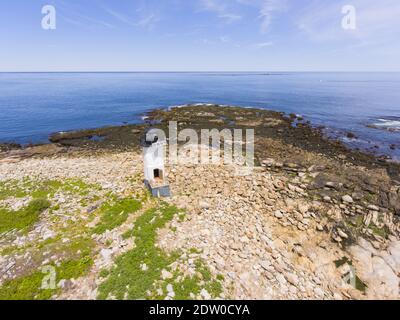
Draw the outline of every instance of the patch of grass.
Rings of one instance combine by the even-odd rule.
[[[197,248],[190,248],[189,251],[190,254],[200,254],[201,252],[202,251]]]
[[[34,199],[51,197],[59,191],[69,192],[83,196],[88,195],[91,190],[101,190],[100,186],[96,184],[89,184],[79,179],[66,179],[62,181],[58,180],[52,180],[38,181],[30,178],[26,178],[21,181],[13,180],[4,181],[0,182],[0,201],[12,197],[21,198],[30,195]]]
[[[46,300],[50,299],[52,295],[54,290],[48,289],[41,289],[43,278],[46,275],[39,271],[37,271],[32,274],[28,276],[9,281],[3,284],[0,288],[0,300]]]
[[[55,280],[56,285],[62,280],[76,279],[86,274],[94,263],[92,257],[95,244],[91,238],[82,237],[73,240],[68,243],[59,243],[60,238],[54,239],[49,239],[41,243],[40,246],[36,246],[33,250],[39,250],[35,254],[42,257],[44,251],[51,252],[52,255],[63,257],[64,261],[58,265],[49,262],[48,266],[54,267],[56,279]],[[49,299],[55,294],[60,292],[62,288],[42,289],[42,283],[49,274],[49,269],[44,270],[34,270],[30,273],[19,278],[5,282],[0,288],[0,300],[44,300]]]
[[[126,179],[127,181],[128,182],[132,184],[140,183],[142,182],[142,178],[140,173],[137,173],[132,176],[131,176]]]
[[[18,252],[18,247],[14,246],[8,246],[10,247],[3,248],[0,252],[0,256],[6,256],[16,253],[14,252]]]
[[[126,199],[116,200],[109,203],[104,204],[99,210],[101,215],[101,219],[98,225],[94,228],[93,233],[96,234],[101,234],[108,230],[112,230],[117,227],[123,224],[127,219],[129,215],[137,211],[141,208],[141,202],[137,200],[128,198]]]
[[[100,271],[99,276],[102,278],[107,278],[110,273],[110,271],[105,269],[104,269]]]
[[[60,227],[55,222],[54,229],[58,235],[53,238],[38,242],[31,242],[22,247],[12,246],[3,249],[0,255],[10,255],[28,252],[35,262],[32,266],[25,268],[19,278],[5,282],[0,288],[0,300],[7,299],[15,300],[24,299],[50,299],[54,294],[58,294],[62,290],[58,288],[41,290],[43,278],[49,273],[42,273],[42,269],[36,269],[46,257],[55,256],[60,263],[51,262],[47,265],[55,267],[56,273],[56,283],[63,279],[78,278],[88,272],[92,265],[95,243],[88,235],[87,221],[70,219]],[[88,184],[78,179],[53,180],[39,181],[29,178],[23,180],[0,182],[0,199],[29,197],[33,199],[27,206],[16,211],[5,208],[0,208],[0,233],[7,232],[14,229],[26,232],[40,219],[40,214],[47,209],[55,211],[60,210],[60,205],[51,206],[49,199],[60,193],[82,197],[90,201],[97,196],[93,191],[101,190],[100,186],[93,184]],[[54,215],[51,220],[60,219]],[[65,238],[70,241],[61,241]]]
[[[5,282],[0,288],[0,300],[49,300],[54,294],[58,293],[61,289],[57,287],[52,289],[42,289],[42,284],[48,273],[37,271],[27,276]],[[93,261],[91,257],[86,256],[78,260],[71,260],[64,262],[59,266],[52,265],[54,266],[56,273],[56,284],[63,279],[67,280],[79,278],[89,271],[93,263]]]
[[[211,274],[201,260],[196,260],[196,269],[197,273],[192,276],[184,276],[179,272],[175,272],[173,278],[167,282],[162,282],[162,287],[164,295],[158,295],[157,293],[152,296],[151,295],[151,299],[162,300],[165,298],[165,294],[167,291],[167,287],[168,283],[172,283],[175,295],[174,298],[176,300],[186,300],[193,299],[200,294],[203,288],[214,298],[219,297],[222,291],[222,283],[224,280],[222,275],[218,275],[215,279]]]
[[[78,194],[82,196],[86,196],[87,195],[92,191],[99,191],[102,189],[100,185],[96,184],[90,184],[83,181],[79,179],[67,179],[64,183],[62,188],[66,191],[70,191],[72,193]]]
[[[224,281],[225,278],[224,277],[222,274],[218,274],[220,275],[217,275],[217,280],[222,281]]]
[[[95,246],[95,243],[93,239],[89,237],[82,237],[74,239],[71,242],[63,244],[57,245],[54,249],[50,248],[47,248],[47,250],[51,250],[53,252],[58,252],[64,256],[70,257],[89,256],[91,255]]]
[[[90,269],[93,264],[93,259],[89,256],[84,256],[84,257],[78,260],[71,260],[64,262],[61,266],[57,268],[57,272],[58,278],[59,280],[66,279],[76,279],[87,273]]]
[[[17,211],[13,211],[5,208],[0,208],[0,233],[8,232],[14,229],[21,230],[25,231],[31,227],[34,223],[38,221],[40,214],[45,210],[49,208],[51,204],[48,200],[44,199],[34,199],[25,207]]]
[[[62,181],[56,180],[50,180],[41,182],[37,182],[30,180],[25,183],[24,185],[32,190],[31,194],[33,198],[37,198],[52,197],[56,193],[60,191],[75,194],[82,196],[85,196],[89,194],[91,190],[101,190],[100,186],[96,184],[89,184],[79,179],[66,179]]]
[[[125,237],[134,236],[135,240],[136,248],[117,258],[116,263],[116,267],[112,269],[108,278],[99,288],[99,299],[107,299],[110,295],[114,296],[118,299],[124,299],[126,294],[129,299],[143,299],[147,296],[146,291],[151,288],[154,281],[160,278],[162,269],[167,268],[173,261],[172,257],[168,256],[155,246],[157,229],[164,227],[167,222],[170,221],[178,210],[174,207],[163,205],[159,208],[153,208],[148,210],[136,220],[135,226],[131,232],[125,234]],[[142,271],[140,266],[144,262],[148,267],[148,271]]]
[[[205,288],[212,297],[217,297],[221,294],[222,290],[222,286],[221,282],[217,280],[218,281],[213,280],[215,281],[210,281],[205,284]]]
[[[86,196],[79,201],[82,207],[86,207],[96,202],[102,198],[100,196],[96,194],[91,194],[93,195]]]
[[[390,232],[386,225],[382,228],[379,228],[375,225],[374,224],[370,224],[369,228],[374,234],[379,236],[385,239],[388,239]]]
[[[361,232],[363,228],[365,228],[362,214],[357,216],[349,219],[348,223],[346,223],[346,227],[347,226],[356,232],[359,233]],[[387,226],[383,226],[382,228],[377,227],[375,224],[371,223],[368,227],[373,233],[374,234],[383,238],[388,239],[389,235],[390,235],[390,231]]]
[[[7,247],[0,251],[0,256],[5,256],[17,254],[20,254],[31,249],[35,249],[39,250],[43,248],[46,248],[51,245],[58,242],[60,240],[60,236],[57,236],[57,237],[44,240],[45,241],[35,242],[30,242],[28,243],[24,246],[20,247],[15,245]]]
[[[16,180],[10,180],[6,181],[0,181],[0,200],[2,200],[6,199],[10,197],[21,198],[27,196],[27,192],[23,190],[23,188],[18,184],[20,183]]]
[[[174,283],[173,286],[175,294],[175,299],[178,300],[188,300],[190,297],[190,293],[197,295],[200,293],[201,289],[202,288],[198,285],[201,280],[196,276],[192,276],[194,277],[185,277],[182,281],[178,283]],[[167,287],[166,283],[164,287],[164,292],[166,292],[166,285]],[[164,297],[156,297],[161,299]]]
[[[212,279],[212,275],[211,273],[205,265],[201,260],[197,260],[195,263],[196,267],[196,269],[201,275],[203,280],[208,281],[209,281]]]
[[[53,180],[48,180],[50,181],[46,181],[46,183],[33,181],[26,181],[25,186],[31,190],[30,195],[34,198],[46,198],[54,196],[55,193],[63,187],[63,183],[61,181]]]
[[[135,237],[135,248],[116,259],[115,267],[111,269],[107,279],[99,286],[99,292],[98,299],[106,299],[112,297],[118,299],[160,299],[165,297],[158,296],[156,292],[157,283],[160,284],[161,273],[163,269],[168,270],[170,265],[178,259],[180,255],[177,251],[170,254],[166,253],[156,246],[157,230],[164,227],[180,211],[175,207],[162,203],[157,207],[147,210],[144,214],[137,218],[134,228],[130,232],[125,233],[124,237]],[[190,293],[197,294],[204,288],[209,289],[209,293],[216,297],[221,292],[222,288],[221,284],[217,281],[212,281],[211,273],[207,269],[200,261],[195,265],[202,276],[185,277],[178,272],[173,273],[175,278],[161,283],[164,288],[164,293],[168,283],[173,283],[175,294],[175,299],[190,299]],[[146,264],[147,270],[143,271],[141,265]],[[179,282],[174,281],[179,277]],[[203,287],[199,284],[204,282]]]
[[[132,237],[133,233],[133,230],[130,230],[126,231],[126,232],[122,234],[122,239],[125,240],[126,240]]]
[[[197,274],[191,277],[184,277],[182,281],[174,284],[174,288],[176,296],[175,297],[176,300],[185,300],[190,298],[190,294],[198,295],[203,288],[213,297],[217,297],[221,294],[222,290],[222,280],[218,276],[215,280],[211,273],[202,260],[196,260],[195,263]]]

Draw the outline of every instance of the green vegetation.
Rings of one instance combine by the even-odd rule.
[[[41,287],[45,274],[39,271],[37,271],[32,274],[28,276],[15,279],[4,283],[2,287],[0,287],[0,300],[35,300],[33,299],[42,300],[46,300],[51,298],[53,290],[49,289],[43,290]]]
[[[336,260],[334,261],[336,268],[338,268],[342,266],[347,263],[347,264],[352,265],[352,261],[347,257],[345,256],[341,258],[342,259]]]
[[[202,252],[197,248],[190,248],[189,251],[190,254],[199,254]]]
[[[184,213],[180,213],[178,217],[179,221],[182,222],[185,220],[186,216],[186,214]]]
[[[148,210],[136,220],[135,227],[124,235],[125,238],[134,236],[136,247],[118,258],[114,268],[110,270],[108,277],[99,287],[99,299],[106,299],[112,297],[119,299],[160,299],[166,297],[157,294],[157,288],[164,288],[163,292],[165,293],[168,283],[160,280],[162,270],[169,270],[169,266],[178,259],[180,255],[177,251],[169,255],[156,246],[157,230],[164,227],[180,211],[175,207],[162,203],[159,206]],[[197,275],[191,277],[185,276],[176,270],[173,274],[173,279],[168,280],[174,287],[176,299],[190,299],[190,293],[197,294],[204,288],[214,297],[218,296],[222,289],[221,283],[217,280],[213,280],[211,274],[203,265],[201,261],[196,261]],[[146,269],[141,268],[145,263]],[[103,271],[102,275],[107,275]]]
[[[379,228],[375,225],[370,223],[369,228],[374,234],[383,238],[388,239],[390,234],[390,232],[387,226],[382,227],[384,228]]]
[[[11,255],[27,253],[35,263],[24,267],[15,279],[6,281],[0,288],[0,300],[12,300],[49,299],[60,292],[62,288],[42,289],[42,283],[48,274],[49,269],[43,270],[39,267],[46,257],[57,257],[57,263],[51,262],[45,267],[51,266],[55,268],[56,276],[56,284],[61,280],[66,280],[80,277],[89,271],[93,263],[93,256],[95,252],[95,241],[87,234],[88,228],[82,219],[71,219],[64,221],[62,225],[58,223],[61,217],[49,215],[54,223],[54,229],[59,234],[55,237],[37,242],[28,242],[23,247],[11,246],[3,248],[0,255]],[[11,198],[23,198],[28,197],[32,199],[27,206],[15,211],[5,207],[0,207],[0,234],[14,229],[26,232],[40,219],[40,215],[44,210],[49,209],[49,213],[60,210],[60,204],[51,207],[50,200],[59,193],[74,195],[91,204],[96,195],[91,191],[101,191],[100,186],[93,184],[88,184],[78,179],[67,179],[62,181],[54,180],[36,181],[29,178],[18,181],[10,180],[0,182],[0,200]]]
[[[100,271],[99,275],[101,278],[105,278],[109,276],[110,273],[109,270],[104,269]]]
[[[49,262],[48,266],[54,267],[56,279],[55,277],[56,286],[60,280],[76,279],[86,274],[90,269],[93,263],[93,251],[95,244],[93,240],[89,238],[82,237],[73,240],[68,243],[59,244],[58,239],[50,239],[44,242],[39,246],[32,248],[34,253],[38,256],[43,257],[43,252],[47,251],[56,256],[64,257],[64,260],[59,266]],[[44,300],[49,299],[55,294],[59,293],[62,288],[42,289],[42,284],[46,276],[49,275],[49,269],[34,269],[31,273],[15,279],[5,282],[0,288],[0,300]]]
[[[68,243],[54,243],[54,245],[45,247],[44,250],[51,250],[51,252],[56,253],[63,256],[72,257],[76,258],[82,256],[91,256],[95,247],[95,243],[94,240],[88,237],[81,237],[74,239]]]
[[[381,228],[377,226],[373,223],[371,222],[367,228],[364,224],[364,216],[362,215],[357,215],[357,216],[349,218],[345,222],[346,226],[356,234],[360,234],[363,230],[363,229],[368,228],[374,235],[379,236],[383,238],[388,239],[390,232],[389,228],[385,225]]]
[[[88,256],[84,256],[84,257],[78,260],[70,260],[63,263],[62,263],[61,267],[57,268],[57,272],[59,280],[64,279],[76,279],[87,273],[90,269],[93,264],[93,260],[92,258]]]
[[[365,292],[367,288],[367,285],[356,275],[355,283],[356,289],[362,292]]]
[[[10,246],[5,248],[1,250],[0,251],[0,256],[7,256],[15,253],[19,251],[19,248],[16,246]]]
[[[221,280],[217,279],[213,279],[212,275],[201,260],[196,260],[196,269],[197,273],[193,276],[190,277],[188,276],[183,277],[179,272],[175,272],[172,280],[169,280],[173,287],[175,295],[174,300],[184,300],[193,299],[198,296],[203,288],[214,298],[219,296],[222,291],[222,287]],[[159,300],[164,299],[167,292],[167,288],[168,282],[162,282],[163,293],[165,294],[161,295],[156,294],[150,298]],[[175,281],[179,278],[181,278],[180,281]]]
[[[51,298],[55,294],[59,292],[61,288],[56,287],[51,289],[42,289],[42,284],[46,276],[49,275],[48,270],[42,270],[45,272],[37,271],[27,276],[26,276],[5,282],[0,288],[0,300],[46,300]],[[59,266],[53,265],[56,277],[56,286],[59,281],[64,279],[66,280],[79,278],[89,271],[93,263],[92,258],[86,256],[78,260],[71,260],[64,262]]]
[[[54,196],[54,194],[60,191],[67,192],[83,196],[89,194],[90,190],[101,190],[100,186],[95,184],[88,184],[79,179],[66,179],[62,181],[56,180],[51,180],[37,181],[26,177],[23,181],[9,180],[0,182],[0,201],[10,197],[21,198],[31,195],[33,199],[42,198],[46,198]]]
[[[11,197],[21,198],[26,196],[27,192],[23,190],[23,188],[19,185],[18,181],[13,180],[10,180],[6,181],[0,181],[0,200],[3,200],[8,198]]]
[[[0,251],[0,256],[4,256],[16,254],[20,253],[25,252],[31,249],[35,249],[38,250],[43,248],[47,248],[52,245],[50,244],[57,243],[60,239],[59,235],[58,237],[47,239],[46,240],[36,243],[38,242],[30,242],[28,243],[24,246],[9,246]]]
[[[117,227],[123,224],[127,219],[129,215],[137,211],[141,208],[141,202],[135,199],[127,198],[113,201],[110,203],[105,203],[99,210],[101,216],[101,220],[99,224],[94,228],[93,233],[97,234],[101,234],[108,230],[112,230]]]
[[[337,269],[338,268],[346,264],[350,265],[348,266],[353,266],[353,262],[347,257],[345,256],[338,260],[333,261]],[[360,291],[365,293],[367,286],[356,274],[355,276],[355,288]]]
[[[176,208],[163,205],[158,211],[156,207],[147,211],[136,220],[135,226],[131,233],[135,238],[136,248],[123,255],[116,260],[116,267],[112,269],[109,277],[99,288],[99,299],[106,299],[110,294],[115,296],[118,299],[124,299],[125,293],[129,299],[143,299],[147,296],[146,292],[152,285],[154,281],[160,278],[162,269],[166,267],[175,260],[164,254],[159,248],[155,247],[156,235],[157,229],[164,227],[166,223],[172,219],[177,210]],[[143,271],[139,266],[144,263],[148,266],[148,271]]]
[[[47,266],[55,267],[57,284],[62,280],[75,279],[85,275],[92,267],[96,246],[91,234],[101,234],[108,230],[112,230],[125,223],[130,215],[141,209],[143,203],[155,205],[137,218],[134,228],[125,233],[123,238],[135,238],[135,248],[117,258],[114,266],[109,270],[102,270],[99,275],[104,281],[99,288],[99,300],[114,297],[120,299],[164,299],[167,294],[167,284],[173,285],[176,299],[190,299],[200,294],[203,288],[213,297],[218,297],[222,291],[223,276],[214,277],[201,260],[194,259],[194,275],[188,276],[181,271],[179,266],[189,263],[187,256],[179,252],[167,253],[157,247],[156,243],[158,230],[166,226],[175,216],[179,222],[185,221],[185,214],[176,208],[158,200],[150,200],[148,191],[140,190],[129,198],[118,198],[114,193],[93,193],[92,191],[100,190],[100,186],[87,184],[77,179],[37,181],[29,180],[0,182],[0,200],[12,197],[32,199],[27,206],[17,211],[13,211],[7,208],[0,208],[0,234],[14,229],[26,231],[39,220],[41,212],[49,208],[49,217],[54,224],[53,230],[57,232],[57,236],[43,241],[28,243],[22,247],[12,246],[3,248],[1,255],[28,254],[36,263],[22,269],[15,279],[6,281],[0,288],[0,300],[12,300],[49,299],[63,290],[57,286],[50,289],[42,289],[42,284],[48,274],[38,266],[48,257],[56,257]],[[51,207],[50,200],[60,193],[77,196],[80,204],[85,207],[105,196],[105,202],[89,216],[82,216],[79,208],[77,214],[69,213],[75,219],[64,219],[63,212],[59,212],[63,207],[61,203]],[[166,280],[161,280],[162,269],[169,271],[173,278]],[[95,228],[89,229],[87,222],[99,217],[99,221]],[[188,252],[197,255],[199,250],[193,249]],[[170,267],[176,261],[177,268]]]
[[[217,280],[221,281],[225,281],[223,280],[225,279],[223,275],[219,274],[218,276],[217,274]]]
[[[91,190],[100,190],[100,186],[93,184],[88,184],[79,179],[66,179],[62,181],[55,180],[51,180],[40,182],[35,182],[31,180],[26,181],[24,185],[28,187],[32,190],[31,194],[33,198],[40,197],[52,197],[56,193],[60,191],[75,194],[82,196],[88,195]]]
[[[50,201],[43,199],[34,199],[25,207],[17,211],[9,210],[5,208],[0,208],[0,233],[8,232],[14,229],[26,231],[30,227],[36,222],[38,221],[39,217],[42,212],[50,207]]]

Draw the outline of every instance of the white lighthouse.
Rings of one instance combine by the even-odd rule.
[[[145,183],[154,197],[167,197],[171,196],[170,189],[168,182],[166,178],[165,165],[165,151],[166,141],[159,139],[156,133],[152,134],[150,130],[145,136],[142,141],[143,151],[144,171]]]

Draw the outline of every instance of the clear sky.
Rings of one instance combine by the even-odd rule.
[[[0,0],[0,71],[400,71],[400,0],[88,0]],[[43,5],[53,5],[56,9],[56,30],[43,30],[41,25]],[[342,29],[343,5],[353,5],[356,10],[356,30]]]

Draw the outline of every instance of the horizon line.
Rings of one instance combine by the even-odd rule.
[[[0,71],[0,73],[400,73],[400,70],[389,71],[385,70],[352,70],[348,71],[342,70],[288,70],[270,71],[266,70],[254,71],[233,70],[225,71],[214,70],[200,71],[192,71],[194,70],[186,71],[176,71],[172,70],[166,71],[120,71],[117,70],[113,71],[102,71],[104,70],[92,71],[83,70],[81,71]]]

